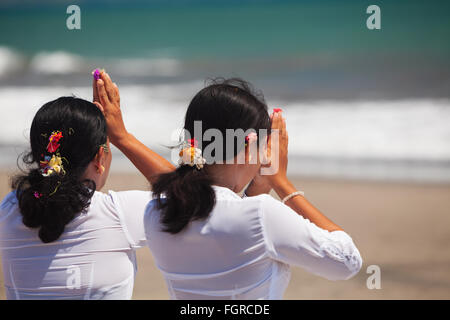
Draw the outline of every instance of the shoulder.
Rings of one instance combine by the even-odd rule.
[[[285,206],[281,202],[272,197],[271,195],[267,194],[261,194],[261,195],[243,198],[243,202],[251,204],[259,209],[260,212],[262,213],[270,211],[273,209],[281,209]]]
[[[4,197],[0,205],[0,215],[2,215],[6,213],[13,207],[17,206],[18,202],[16,194],[16,190],[14,190],[12,191]]]
[[[253,197],[244,198],[246,201],[250,201],[255,202],[253,206],[258,208],[258,216],[261,224],[265,227],[269,226],[271,229],[275,225],[282,230],[289,227],[293,224],[304,223],[308,223],[309,221],[298,214],[291,208],[275,198],[268,194],[263,194]]]
[[[158,200],[154,199],[150,201],[149,202],[145,208],[144,217],[144,222],[146,233],[149,233],[149,229],[150,230],[154,231],[161,230],[162,227],[160,219],[161,219],[161,211],[159,208],[158,204]]]
[[[125,215],[129,212],[134,212],[136,211],[143,212],[152,198],[152,194],[150,191],[132,190],[115,192],[110,190],[106,196],[108,197],[108,201],[113,205],[116,212],[120,215]]]
[[[16,190],[13,190],[4,197],[0,205],[0,207],[2,207],[8,205],[17,203],[17,201]]]
[[[135,201],[150,201],[152,197],[152,193],[149,191],[135,190],[119,191],[115,191],[109,190],[107,194],[112,200],[117,202],[120,201],[132,202]]]
[[[210,217],[210,221],[216,225],[221,224],[232,226],[236,230],[244,229],[242,230],[247,233],[249,229],[258,229],[262,226],[264,213],[272,203],[277,201],[268,194],[264,194],[256,196],[242,198],[238,197],[231,199],[226,199],[223,202],[220,198],[216,203],[216,207],[214,208],[213,213]]]
[[[121,227],[128,242],[132,247],[141,247],[145,244],[144,221],[144,215],[146,208],[152,197],[152,193],[148,191],[133,190],[116,192],[111,190],[106,193],[95,192],[92,204],[94,210],[102,211],[104,215],[110,216]]]
[[[20,213],[18,202],[18,200],[16,196],[16,191],[14,190],[5,196],[2,201],[0,205],[0,226],[5,225],[3,224],[8,223],[12,220],[9,219],[15,219]]]
[[[148,203],[151,199],[151,192],[147,191],[134,190],[122,191],[114,191],[110,190],[106,193],[96,191],[91,202],[91,207],[97,209],[109,211],[120,218],[123,213],[123,211],[127,211],[129,209],[136,209],[140,208]]]
[[[269,211],[273,211],[280,208],[281,203],[268,194],[262,194],[257,196],[245,197],[241,198],[237,196],[233,198],[217,199],[216,206],[216,210],[226,212],[227,219],[232,219],[233,216],[238,219],[241,219],[246,216],[255,216],[261,217],[265,212]],[[235,210],[228,210],[232,207],[237,209]],[[226,200],[223,203],[222,200]]]
[[[264,194],[254,197],[249,197],[249,199],[255,198],[259,201],[260,207],[262,213],[267,214],[282,212],[286,214],[293,214],[296,216],[298,215],[288,206],[283,203],[279,200],[275,198],[268,194]]]
[[[102,192],[96,191],[92,199],[93,202],[99,202],[111,205],[116,206],[122,201],[129,202],[147,200],[148,202],[151,198],[151,192],[147,191],[136,190],[118,191],[108,190],[108,192]]]

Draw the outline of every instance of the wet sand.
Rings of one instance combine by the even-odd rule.
[[[335,181],[296,177],[292,179],[298,188],[305,191],[306,195],[319,209],[351,235],[361,253],[364,263],[360,273],[350,280],[333,282],[312,275],[298,268],[292,268],[291,281],[285,295],[285,299],[450,299],[450,210],[450,185],[417,184],[353,181]],[[138,270],[133,299],[169,299],[164,280],[154,264],[149,249],[138,249]],[[104,190],[148,189],[148,185],[144,178],[136,174],[126,174],[112,173]],[[381,289],[367,289],[366,282],[369,276],[366,272],[368,265],[378,265],[381,270]],[[9,192],[7,174],[0,173],[0,199]],[[0,299],[5,299],[3,284],[3,277],[1,272],[0,277]]]

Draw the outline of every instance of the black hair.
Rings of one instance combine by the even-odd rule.
[[[28,167],[23,173],[14,177],[11,186],[15,189],[24,225],[30,228],[39,228],[39,238],[46,243],[57,240],[63,233],[66,225],[74,219],[76,215],[86,210],[90,204],[90,200],[96,189],[96,185],[94,181],[82,178],[87,166],[95,157],[99,151],[99,147],[107,141],[106,121],[101,111],[91,102],[75,97],[61,97],[43,105],[36,114],[33,120],[30,131],[30,139],[31,151],[23,156],[23,161]],[[64,171],[44,176],[40,163],[56,154],[61,157]],[[53,132],[59,132],[63,135],[58,142],[59,146],[56,151],[47,148],[49,144],[49,139]]]
[[[234,154],[226,153],[226,145],[231,141],[226,141],[226,129],[258,130],[263,129],[270,131],[270,119],[268,113],[267,106],[261,93],[254,90],[248,82],[238,78],[226,79],[218,78],[197,93],[190,103],[186,113],[184,129],[199,142],[202,137],[195,137],[194,126],[194,121],[202,121],[201,136],[207,129],[218,129],[222,134],[224,141],[223,160],[219,154],[214,155],[216,160],[225,161],[235,157],[245,145],[234,142]],[[152,186],[153,195],[157,202],[157,206],[161,211],[161,222],[165,231],[173,234],[180,233],[191,221],[207,218],[215,205],[215,193],[212,186],[214,182],[207,172],[207,167],[199,170],[186,164],[178,167],[175,171],[159,175]],[[200,147],[203,151],[212,142],[202,142]]]

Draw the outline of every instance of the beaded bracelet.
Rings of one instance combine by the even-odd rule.
[[[293,197],[299,195],[300,195],[304,196],[304,192],[302,191],[297,191],[295,192],[294,192],[288,195],[282,199],[282,202],[283,204],[289,200]]]

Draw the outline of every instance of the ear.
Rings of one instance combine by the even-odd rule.
[[[245,154],[245,164],[249,164],[250,160],[252,159],[251,152],[251,146],[250,148],[251,143],[250,141],[246,141],[245,144],[244,150]]]
[[[99,147],[98,153],[97,154],[94,159],[94,165],[97,167],[95,168],[100,168],[105,162],[105,153],[103,147]]]
[[[245,158],[246,164],[248,159],[249,153],[249,149],[250,151],[249,144],[246,142],[245,141],[244,148]]]

